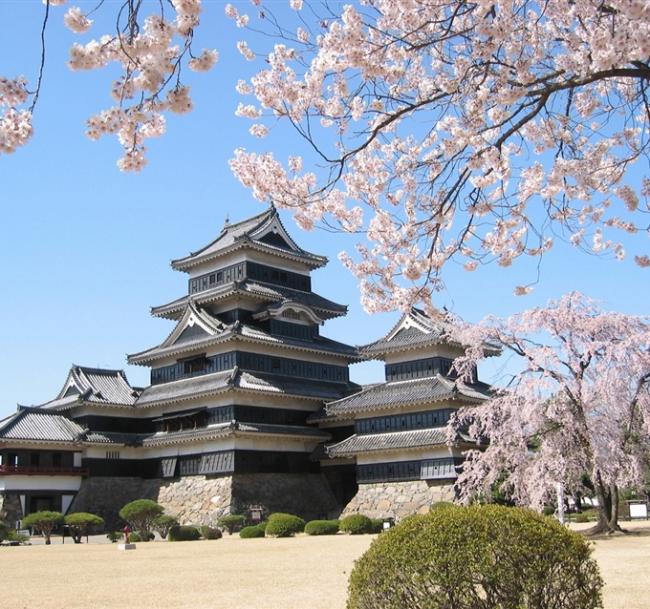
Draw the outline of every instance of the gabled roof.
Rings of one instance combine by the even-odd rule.
[[[82,402],[95,404],[117,406],[133,406],[141,389],[132,387],[129,383],[123,370],[107,369],[87,367],[73,364],[67,376],[65,383],[55,399],[40,405],[44,408],[59,410],[70,408]]]
[[[442,344],[456,344],[449,341],[451,326],[442,313],[437,319],[432,319],[421,310],[413,306],[408,313],[404,314],[388,333],[380,339],[360,348],[361,353],[371,358],[398,351],[404,351],[423,346]]]
[[[62,415],[56,414],[55,412],[42,409],[21,407],[18,412],[0,425],[0,443],[4,440],[20,440],[46,442],[76,442],[81,440],[85,432],[84,428],[75,422]]]
[[[483,383],[468,385],[438,374],[434,377],[422,378],[376,384],[364,387],[361,391],[336,401],[328,403],[325,408],[327,416],[319,420],[348,420],[357,414],[423,404],[430,404],[445,400],[454,400],[459,402],[459,406],[465,403],[473,403],[489,399],[489,386]]]
[[[202,350],[214,345],[232,341],[281,346],[295,350],[321,353],[322,352],[343,356],[352,361],[357,361],[361,359],[355,347],[317,335],[309,340],[273,335],[257,327],[239,322],[226,324],[211,316],[207,311],[200,309],[190,301],[185,313],[172,332],[160,345],[128,356],[129,364],[147,365],[161,358]]]
[[[423,311],[415,307],[411,307],[410,311],[402,316],[399,320],[384,337],[360,348],[360,353],[370,359],[380,359],[387,354],[407,351],[413,349],[438,345],[448,345],[459,348],[464,347],[451,338],[453,334],[453,326],[444,313],[438,311],[435,317],[430,317]],[[500,353],[499,347],[485,343],[485,349],[486,355],[496,355]]]
[[[227,224],[216,239],[207,245],[183,258],[172,260],[172,267],[177,270],[186,271],[197,265],[214,259],[243,247],[247,247],[302,262],[312,268],[318,268],[328,263],[326,258],[306,251],[299,247],[288,234],[275,207],[271,206],[268,210],[258,215],[234,224]]]
[[[245,280],[221,285],[190,296],[186,295],[169,303],[151,308],[152,315],[169,319],[179,319],[183,314],[190,300],[199,305],[205,305],[220,301],[233,296],[249,296],[263,302],[281,303],[291,301],[300,303],[311,308],[323,319],[329,319],[347,314],[347,306],[336,303],[312,292],[305,292],[295,289],[259,281]]]

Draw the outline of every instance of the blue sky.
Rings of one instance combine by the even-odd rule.
[[[149,307],[171,300],[186,291],[186,275],[170,270],[169,261],[207,243],[218,234],[227,215],[234,221],[259,212],[262,208],[231,174],[227,163],[235,148],[272,149],[282,158],[300,151],[296,141],[278,134],[260,143],[248,134],[249,121],[233,116],[239,97],[234,88],[238,79],[251,75],[259,65],[248,63],[235,51],[236,41],[250,36],[223,17],[224,2],[208,1],[196,47],[218,48],[222,58],[212,73],[187,75],[196,105],[193,114],[169,118],[167,136],[150,142],[149,165],[140,175],[121,174],[115,164],[121,149],[112,137],[95,143],[84,136],[85,118],[110,105],[111,71],[74,73],[65,66],[70,45],[80,39],[62,26],[63,9],[53,8],[48,34],[46,78],[35,118],[35,134],[28,146],[12,155],[0,157],[0,266],[3,290],[0,300],[0,417],[12,411],[17,403],[32,404],[51,399],[58,391],[71,364],[125,368],[133,385],[147,384],[148,368],[126,366],[125,355],[158,344],[171,329],[172,322],[149,317]],[[513,285],[529,281],[535,274],[532,261],[505,270],[495,267],[472,273],[451,267],[446,278],[447,288],[435,299],[470,321],[478,321],[487,314],[506,315],[577,289],[603,301],[604,307],[637,314],[647,314],[650,274],[631,263],[591,257],[560,244],[542,263],[542,281],[531,295],[522,299],[512,295]],[[348,317],[326,323],[324,334],[356,345],[369,342],[386,332],[396,319],[396,314],[368,315],[361,310],[355,279],[340,266],[336,253],[354,244],[352,237],[316,231],[305,234],[285,215],[286,226],[303,248],[329,256],[331,264],[313,274],[315,291],[350,306]],[[0,74],[11,77],[22,73],[33,81],[38,64],[41,0],[0,0]],[[352,366],[352,378],[360,383],[382,379],[382,366],[376,362]],[[493,362],[482,373],[486,381],[498,379],[502,364]],[[90,30],[98,35],[111,30],[108,21]],[[118,4],[109,0],[105,5],[109,12]]]

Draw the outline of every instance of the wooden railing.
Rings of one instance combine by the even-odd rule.
[[[77,467],[52,467],[30,466],[0,465],[0,475],[63,475],[86,476],[88,472],[87,468]]]

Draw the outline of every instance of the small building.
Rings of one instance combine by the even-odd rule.
[[[455,498],[453,485],[463,460],[462,451],[473,446],[460,436],[452,446],[447,445],[447,424],[452,414],[460,407],[477,404],[489,398],[489,386],[479,381],[467,384],[455,378],[452,367],[454,359],[463,353],[462,346],[449,341],[449,328],[442,315],[437,319],[432,319],[419,309],[413,308],[384,337],[360,349],[361,354],[369,359],[382,359],[385,363],[385,382],[366,386],[359,392],[328,403],[318,419],[321,429],[352,429],[353,433],[341,441],[327,446],[326,451],[332,463],[354,464],[359,491],[344,509],[344,514],[360,512],[370,516],[400,518],[416,512],[428,511],[431,504],[437,501],[451,501]]]

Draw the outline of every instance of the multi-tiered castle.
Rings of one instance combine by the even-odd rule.
[[[153,315],[175,322],[172,331],[159,345],[129,356],[128,362],[151,368],[150,385],[144,388],[131,387],[122,371],[73,366],[57,398],[40,406],[24,407],[0,423],[0,509],[11,522],[34,510],[91,511],[112,518],[124,503],[139,497],[153,497],[185,523],[208,523],[225,514],[252,510],[294,512],[309,518],[334,516],[344,511],[398,517],[427,508],[435,500],[453,498],[453,481],[462,462],[463,438],[451,447],[446,444],[445,426],[453,409],[486,399],[488,387],[480,382],[465,386],[450,375],[452,361],[462,350],[447,339],[445,322],[413,309],[383,338],[361,349],[326,338],[320,331],[325,321],[347,313],[347,308],[313,292],[310,272],[326,264],[327,259],[301,249],[287,233],[274,207],[238,224],[227,224],[215,241],[186,257],[172,261],[172,268],[188,274],[188,294],[151,310]],[[386,382],[360,387],[349,380],[349,363],[378,358],[386,361]]]

